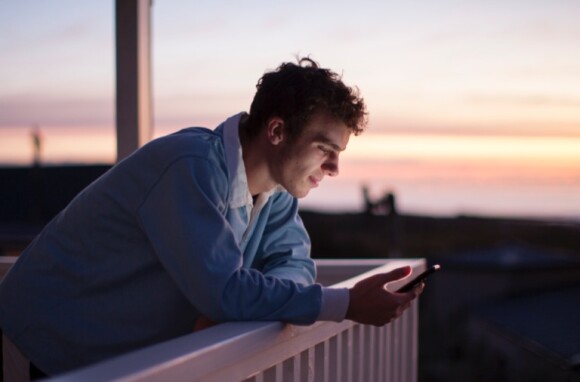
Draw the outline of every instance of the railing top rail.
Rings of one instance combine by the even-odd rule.
[[[14,264],[18,258],[14,256],[0,256],[0,281],[1,281],[8,271]]]
[[[155,345],[85,368],[55,377],[53,381],[164,381],[194,380],[218,381],[227,374],[228,380],[243,379],[252,373],[268,367],[349,328],[353,323],[346,320],[340,323],[328,322],[318,322],[310,326],[299,326],[274,322],[250,322],[226,323]],[[387,272],[400,266],[411,265],[415,272],[423,270],[425,266],[425,259],[407,259],[403,260],[319,260],[319,268],[344,266],[369,267],[382,265],[332,286],[337,287],[351,287],[359,280],[372,274]]]

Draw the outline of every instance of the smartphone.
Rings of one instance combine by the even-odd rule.
[[[399,293],[409,292],[411,290],[418,284],[427,278],[428,276],[437,271],[441,268],[439,264],[435,264],[420,274],[415,278],[397,290],[396,292]]]

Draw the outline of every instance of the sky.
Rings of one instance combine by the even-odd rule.
[[[303,205],[324,209],[355,209],[361,206],[361,184],[368,185],[374,198],[393,190],[403,211],[440,214],[460,213],[551,216],[580,219],[580,30],[578,1],[508,1],[484,0],[381,1],[216,1],[154,0],[152,11],[152,48],[155,137],[189,126],[215,126],[229,115],[248,109],[260,75],[286,61],[294,61],[297,55],[308,56],[341,74],[346,84],[358,87],[369,108],[369,131],[352,139],[341,161],[341,175],[328,181],[303,201]],[[43,137],[43,160],[47,163],[113,163],[115,154],[114,97],[114,2],[58,0],[43,2],[28,0],[0,1],[0,164],[29,164],[32,159],[31,131],[37,126]]]

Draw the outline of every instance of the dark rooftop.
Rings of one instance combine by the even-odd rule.
[[[484,269],[503,270],[532,270],[562,268],[580,267],[580,257],[576,254],[570,251],[558,250],[547,250],[523,244],[507,244],[499,246],[458,252],[448,257],[441,261],[445,263],[446,268],[452,267],[464,269],[469,269],[471,268],[480,270]]]
[[[515,341],[533,351],[540,351],[557,359],[568,367],[576,369],[580,367],[580,284],[574,287],[508,299],[498,303],[493,303],[474,309],[475,316],[494,326]]]

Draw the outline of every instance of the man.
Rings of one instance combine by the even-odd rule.
[[[310,241],[298,214],[297,198],[304,197],[326,177],[338,175],[339,154],[345,150],[351,134],[360,134],[366,122],[365,102],[334,73],[304,58],[298,64],[286,63],[261,78],[249,114],[241,113],[229,118],[214,130],[190,128],[148,143],[82,191],[62,212],[53,219],[23,253],[0,287],[0,326],[8,340],[40,371],[53,375],[190,332],[197,321],[276,320],[307,325],[318,320],[351,320],[381,326],[400,315],[421,291],[423,286],[404,294],[388,293],[383,284],[409,275],[409,267],[364,280],[351,289],[333,289],[314,284],[315,266],[309,256]]]

